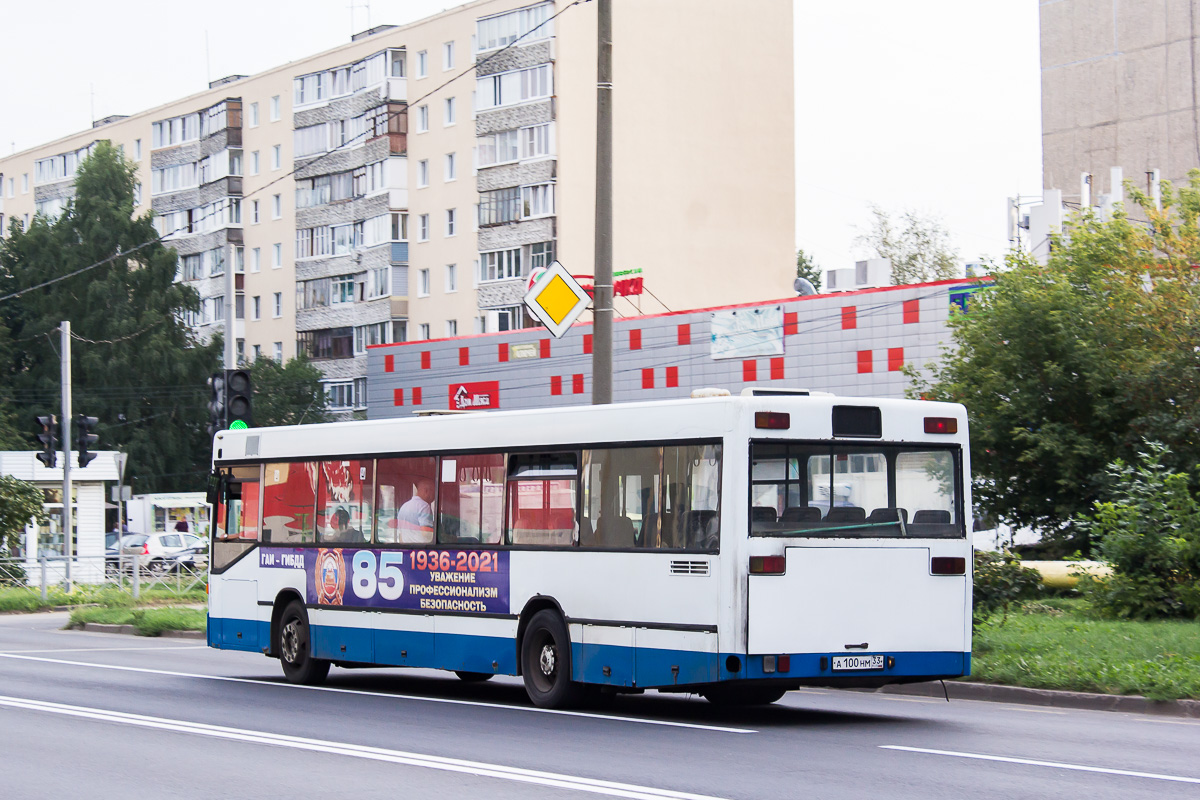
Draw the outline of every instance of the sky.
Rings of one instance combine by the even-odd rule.
[[[825,269],[847,267],[868,254],[854,243],[876,205],[894,214],[910,209],[941,220],[963,260],[999,259],[1007,249],[1006,197],[1041,193],[1038,9],[1033,1],[967,2],[960,0],[795,0],[796,240]],[[458,4],[445,0],[224,0],[184,3],[173,0],[44,0],[39,3],[10,3],[4,8],[0,66],[0,153],[20,151],[89,127],[93,119],[142,111],[206,88],[209,80],[232,74],[251,74],[343,44],[355,32],[375,25],[409,23]],[[740,0],[746,7],[779,0]]]

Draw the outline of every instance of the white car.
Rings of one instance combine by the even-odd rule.
[[[204,549],[205,564],[207,556],[205,539],[183,532],[165,532],[150,534],[136,534],[125,537],[121,543],[123,569],[132,570],[133,558],[137,558],[139,570],[157,573],[175,571],[187,566],[194,566],[198,549]]]

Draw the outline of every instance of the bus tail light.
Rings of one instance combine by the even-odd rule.
[[[963,557],[952,557],[936,556],[931,558],[931,573],[934,575],[964,575],[966,570],[966,559]]]
[[[957,434],[957,419],[944,417],[924,417],[924,432],[927,434]]]
[[[749,571],[752,574],[784,574],[786,561],[785,556],[750,556]]]
[[[781,429],[785,430],[790,428],[790,414],[782,412],[755,412],[755,429]]]

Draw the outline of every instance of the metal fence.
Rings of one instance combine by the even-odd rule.
[[[137,598],[148,589],[158,589],[160,593],[180,595],[205,587],[207,576],[206,566],[191,567],[178,565],[170,569],[149,568],[144,557],[127,554],[113,555],[68,557],[55,555],[32,558],[0,558],[0,589],[23,590],[40,595],[42,601],[48,601],[50,591],[56,587],[68,591],[78,586],[115,588]]]

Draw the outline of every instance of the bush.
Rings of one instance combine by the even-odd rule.
[[[975,551],[974,558],[973,624],[978,625],[997,614],[1006,619],[1011,605],[1035,596],[1042,590],[1041,576],[1036,570],[1022,567],[1018,558],[1010,552]]]
[[[1081,577],[1080,586],[1098,614],[1109,617],[1143,619],[1168,618],[1200,618],[1200,505],[1193,496],[1187,475],[1172,471],[1161,462],[1170,454],[1165,446],[1148,442],[1147,452],[1139,453],[1139,463],[1133,466],[1118,460],[1108,466],[1111,501],[1096,503],[1095,514],[1081,521],[1091,535],[1102,558],[1112,566],[1113,574],[1106,579]]]

